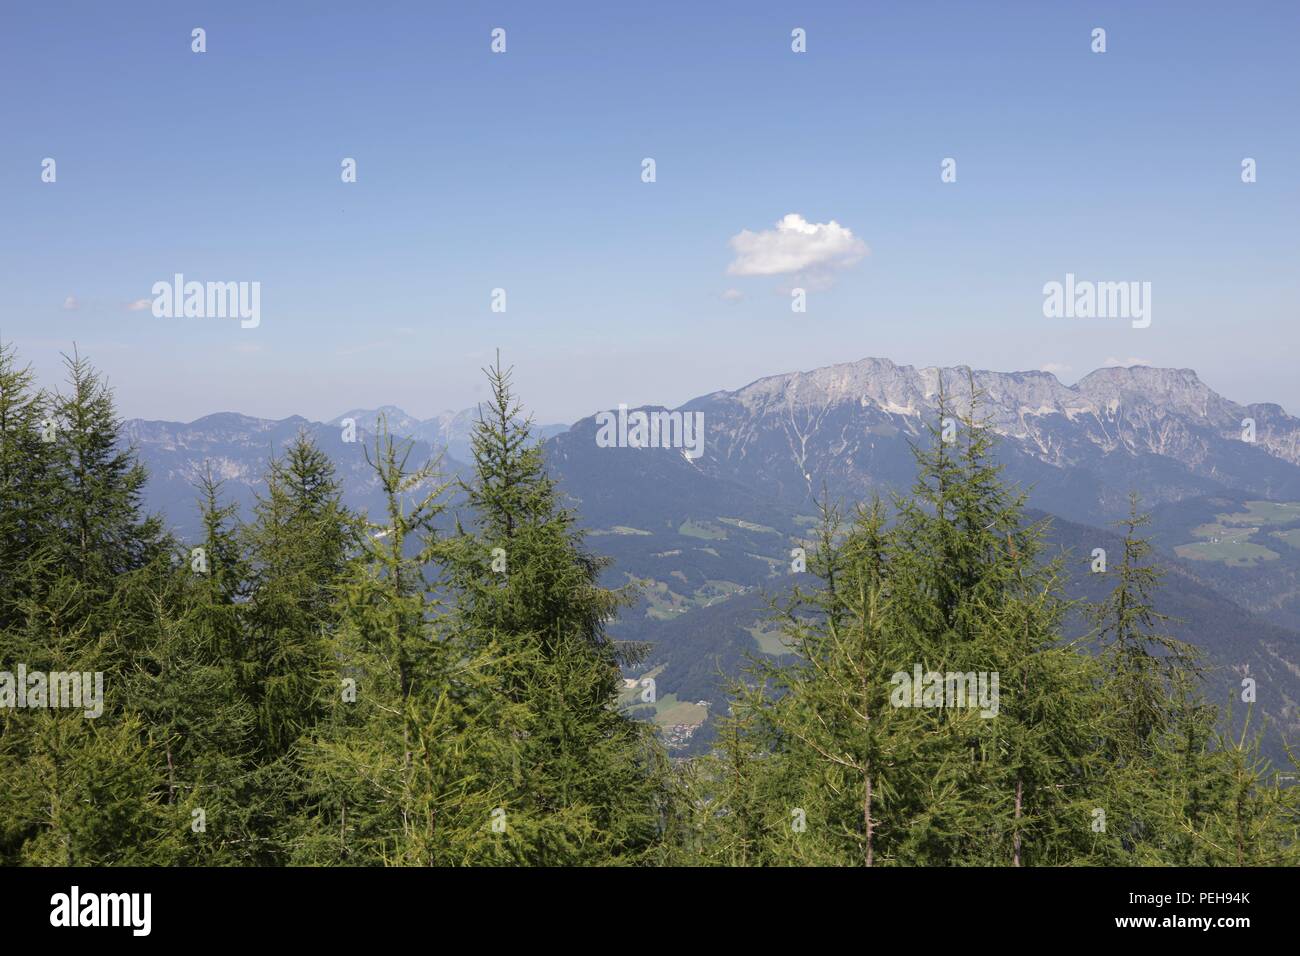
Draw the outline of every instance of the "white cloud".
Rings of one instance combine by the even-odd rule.
[[[75,295],[71,295],[65,298],[62,308],[66,311],[74,311],[79,309],[80,305],[79,301]]]
[[[133,301],[127,304],[126,308],[131,311],[140,311],[150,309],[152,304],[152,300],[146,298],[142,298]]]
[[[744,295],[740,290],[733,288],[729,288],[723,292],[721,298],[726,301],[731,302],[737,302],[743,299]]]
[[[1072,369],[1070,365],[1059,363],[1049,362],[1041,365],[1040,370],[1054,375],[1059,376],[1069,373]]]
[[[1149,366],[1153,363],[1147,359],[1130,357],[1126,359],[1122,359],[1114,357],[1107,357],[1102,364],[1107,367],[1118,366],[1130,367],[1135,366]]]
[[[727,269],[728,274],[744,276],[787,275],[807,274],[821,275],[851,266],[869,254],[869,248],[847,228],[832,220],[825,223],[809,223],[796,212],[782,217],[774,229],[755,232],[744,230],[729,239],[736,256]]]

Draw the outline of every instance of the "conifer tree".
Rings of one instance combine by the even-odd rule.
[[[1113,571],[1116,581],[1111,593],[1091,613],[1108,710],[1098,745],[1109,770],[1105,787],[1096,791],[1099,802],[1105,803],[1110,827],[1103,860],[1112,863],[1166,859],[1166,854],[1183,843],[1183,834],[1169,830],[1167,824],[1184,811],[1199,820],[1199,798],[1205,794],[1195,785],[1186,792],[1188,803],[1170,816],[1165,806],[1179,791],[1177,784],[1172,790],[1161,781],[1165,771],[1177,766],[1192,779],[1199,777],[1206,748],[1212,745],[1217,712],[1199,703],[1200,664],[1195,649],[1162,632],[1169,617],[1157,611],[1153,602],[1163,572],[1151,562],[1153,548],[1139,533],[1150,517],[1139,512],[1138,496],[1131,495],[1129,516],[1119,524],[1124,533],[1123,554]]]
[[[24,555],[4,609],[5,627],[0,640],[0,669],[13,673],[20,664],[29,672],[76,674],[103,692],[91,714],[80,708],[0,707],[0,790],[6,793],[0,857],[12,862],[86,864],[174,862],[180,834],[164,796],[163,755],[133,707],[130,690],[148,635],[140,625],[141,579],[149,567],[166,562],[170,544],[157,519],[141,515],[140,498],[145,476],[131,449],[123,446],[111,392],[97,372],[79,354],[67,359],[69,391],[23,402],[21,377],[6,373],[15,430],[6,434],[7,457],[15,450],[9,437],[35,452],[27,469],[10,469],[20,519],[6,526],[2,550]],[[38,425],[38,448],[32,445],[29,429],[38,410],[46,416]]]
[[[158,565],[139,577],[142,610],[139,625],[147,635],[137,659],[129,695],[166,763],[166,802],[180,822],[182,861],[207,865],[268,864],[280,859],[264,821],[280,808],[263,808],[266,796],[259,784],[256,759],[259,751],[253,707],[240,688],[247,569],[239,550],[235,505],[221,502],[221,486],[208,469],[199,481],[199,507],[205,533],[196,548],[178,552],[170,566]]]
[[[781,708],[786,702],[775,685],[780,677],[753,655],[744,671],[728,682],[729,710],[719,717],[715,745],[711,753],[691,761],[691,773],[681,777],[679,797],[687,823],[678,837],[692,850],[688,863],[737,867],[791,864],[791,849],[782,828],[796,826],[796,815],[807,801],[800,780],[799,755],[788,748],[780,730],[784,725]]]
[[[65,359],[69,390],[52,396],[50,414],[54,431],[52,501],[59,533],[46,538],[44,548],[55,558],[60,569],[101,594],[111,589],[115,576],[142,567],[166,551],[160,519],[141,514],[141,501],[147,476],[132,450],[120,442],[121,423],[116,413],[113,396],[104,378],[76,352]]]
[[[1097,640],[1112,680],[1111,690],[1123,710],[1118,729],[1110,743],[1115,758],[1122,760],[1150,752],[1154,740],[1166,731],[1177,715],[1170,707],[1170,684],[1181,678],[1195,678],[1201,674],[1196,649],[1163,633],[1161,628],[1170,618],[1154,609],[1154,596],[1163,572],[1151,562],[1153,547],[1139,532],[1151,519],[1138,511],[1139,501],[1135,493],[1130,498],[1130,514],[1120,525],[1124,532],[1123,555],[1115,570],[1117,581],[1111,593],[1093,612]]]
[[[245,551],[250,568],[247,647],[244,690],[258,712],[259,734],[267,758],[281,757],[320,715],[320,688],[327,657],[326,634],[335,624],[337,587],[359,542],[357,519],[343,504],[332,461],[302,432],[283,454],[269,463],[266,492],[256,502],[253,519],[245,531]]]
[[[1098,697],[1092,688],[1090,662],[1077,646],[1060,643],[1060,624],[1065,611],[1059,565],[1041,560],[1044,526],[1024,520],[1024,495],[1007,487],[993,458],[994,436],[979,414],[981,394],[969,372],[966,411],[957,415],[941,390],[939,425],[931,427],[932,447],[917,450],[918,480],[909,499],[896,498],[898,547],[893,594],[898,623],[924,671],[986,674],[998,678],[1000,700],[996,715],[971,722],[971,712],[945,708],[929,711],[936,733],[946,730],[966,756],[957,762],[947,753],[937,769],[952,773],[953,798],[926,797],[914,862],[1019,865],[1056,862],[1051,853],[1067,838],[1082,844],[1087,830],[1081,783],[1099,768],[1090,757]]]
[[[1233,727],[1230,708],[1222,716],[1217,708],[1200,705],[1175,714],[1183,725],[1197,721],[1197,736],[1209,736],[1208,746],[1195,747],[1195,738],[1184,740],[1179,725],[1162,739],[1154,761],[1164,794],[1152,794],[1144,820],[1151,832],[1132,853],[1138,863],[1189,866],[1294,866],[1300,863],[1300,809],[1296,787],[1283,787],[1279,772],[1261,753],[1262,735],[1250,731],[1253,705],[1249,706],[1239,730]]]
[[[746,678],[734,685],[733,713],[721,737],[721,762],[713,769],[719,786],[719,832],[742,847],[762,846],[761,859],[772,864],[871,865],[876,864],[883,819],[889,816],[886,787],[897,784],[889,769],[905,764],[896,748],[909,742],[897,730],[909,715],[889,706],[890,657],[897,657],[888,626],[887,548],[883,506],[875,500],[870,507],[856,509],[854,523],[844,535],[837,508],[825,501],[809,571],[820,586],[811,590],[796,586],[788,603],[778,609],[786,644],[796,651],[799,662],[792,666],[754,657]],[[753,796],[738,792],[742,773],[756,782],[767,810],[757,831]],[[766,751],[761,762],[752,755]]]
[[[450,543],[446,552],[457,609],[457,625],[476,645],[499,647],[503,662],[502,691],[507,699],[526,708],[528,725],[518,740],[518,758],[511,782],[511,815],[532,845],[531,862],[548,865],[636,860],[654,846],[660,824],[661,781],[653,771],[658,759],[647,727],[620,714],[614,707],[619,679],[619,650],[606,634],[606,624],[630,597],[601,587],[598,578],[608,562],[587,552],[573,514],[562,507],[554,484],[545,471],[541,448],[499,362],[485,371],[492,392],[472,432],[473,478],[462,484],[471,521]]]
[[[18,367],[14,346],[0,342],[0,632],[15,623],[16,603],[25,594],[33,568],[27,564],[34,557],[38,544],[47,536],[46,525],[51,519],[46,475],[50,446],[42,437],[52,433],[41,427],[47,416],[47,400],[43,394],[33,388],[33,374],[28,366]]]
[[[398,445],[382,423],[370,460],[385,496],[386,516],[368,527],[362,559],[352,564],[339,598],[340,623],[332,641],[330,678],[321,686],[325,718],[303,743],[311,807],[303,819],[294,858],[298,861],[370,865],[456,865],[517,859],[509,815],[498,811],[514,713],[492,677],[491,648],[473,647],[447,624],[435,583],[424,577],[438,548],[434,525],[445,506],[441,499],[447,486],[437,479],[434,464],[408,471],[409,443]]]
[[[853,525],[842,535],[834,508],[826,507],[811,570],[816,589],[799,588],[783,622],[788,644],[798,652],[795,664],[756,661],[751,689],[733,703],[740,742],[723,734],[723,765],[712,773],[720,795],[726,795],[724,767],[740,748],[768,745],[761,785],[769,797],[776,792],[805,826],[769,825],[765,860],[772,862],[921,865],[1058,863],[1087,843],[1082,784],[1097,767],[1091,756],[1097,698],[1091,661],[1075,647],[1057,642],[1064,604],[1057,566],[1040,561],[1042,528],[1024,522],[1022,498],[1005,487],[991,458],[991,437],[974,409],[978,395],[972,384],[970,410],[963,416],[960,442],[945,394],[930,448],[917,448],[918,479],[910,498],[895,498],[896,523],[888,529],[880,503],[857,509]],[[990,708],[948,692],[950,673],[1000,683]],[[722,805],[713,828],[730,839],[731,813]],[[928,683],[919,705],[908,689],[918,669]]]
[[[157,769],[158,758],[138,717],[128,715],[100,720],[87,719],[79,712],[40,710],[16,715],[0,712],[5,731],[0,741],[0,859],[11,865],[66,866],[171,865],[179,860],[181,838],[175,815],[169,811]],[[15,739],[15,728],[27,737],[21,744]]]
[[[331,658],[330,635],[338,627],[340,589],[360,543],[359,518],[345,506],[333,464],[304,431],[299,433],[283,453],[268,462],[265,492],[257,497],[251,521],[241,528],[236,542],[215,530],[214,521],[222,516],[208,504],[206,522],[214,556],[228,577],[212,581],[210,588],[234,588],[247,599],[234,601],[243,645],[237,686],[255,714],[251,784],[255,798],[246,803],[244,813],[269,861],[282,861],[294,852],[288,844],[304,799],[298,742],[325,716],[329,676],[336,664]],[[211,591],[210,611],[231,603],[230,596]],[[233,553],[237,545],[241,555],[236,564],[221,560],[223,553]]]

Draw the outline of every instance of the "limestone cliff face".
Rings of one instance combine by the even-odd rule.
[[[1189,370],[1142,367],[1099,369],[1069,387],[1047,372],[1010,372],[901,366],[884,359],[871,359],[761,379],[737,390],[702,396],[683,407],[706,412],[707,452],[699,465],[719,475],[761,486],[783,496],[815,494],[823,484],[852,490],[888,486],[911,470],[906,444],[926,436],[927,426],[938,423],[940,394],[946,394],[958,416],[968,411],[971,380],[980,395],[977,412],[1004,439],[1002,453],[1014,478],[1033,483],[1060,483],[1051,471],[1070,471],[1072,482],[1093,475],[1102,513],[1126,495],[1126,480],[1151,501],[1169,500],[1222,487],[1236,487],[1271,495],[1300,491],[1300,422],[1275,405],[1242,406],[1218,395]],[[1243,420],[1255,420],[1255,442],[1243,439]],[[1076,517],[1096,517],[1096,513],[1074,509]]]

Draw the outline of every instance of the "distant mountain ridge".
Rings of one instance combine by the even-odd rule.
[[[378,508],[382,498],[373,470],[365,459],[366,449],[373,444],[373,429],[358,422],[356,442],[343,442],[341,428],[295,416],[273,421],[235,413],[217,413],[187,423],[134,419],[123,421],[122,437],[134,447],[149,476],[145,501],[148,510],[161,512],[174,532],[187,539],[200,533],[197,484],[207,470],[221,482],[224,499],[238,505],[246,519],[257,494],[265,488],[265,476],[270,458],[281,455],[299,434],[306,434],[333,461],[347,505],[360,509]],[[442,454],[441,468],[448,476],[463,472],[465,466],[438,447],[414,439],[411,461],[423,463]]]
[[[678,480],[693,488],[701,475],[770,499],[806,510],[823,488],[839,498],[906,490],[914,472],[910,447],[937,424],[941,387],[958,415],[969,408],[969,375],[981,396],[978,413],[1003,440],[998,451],[1008,478],[1031,491],[1035,507],[1085,524],[1104,524],[1125,510],[1129,492],[1137,489],[1148,506],[1239,490],[1270,499],[1300,498],[1300,421],[1275,404],[1240,405],[1215,393],[1191,370],[1141,366],[1100,368],[1068,387],[1047,371],[1007,372],[899,365],[877,357],[853,362],[761,378],[739,389],[709,393],[683,404],[679,410],[704,412],[705,455],[693,462],[676,453],[664,460],[651,449],[632,449],[633,460],[597,450],[594,415],[569,426],[556,423],[535,428],[553,461],[583,460],[597,485],[572,474],[570,492],[591,502],[616,496],[619,485],[601,478],[607,469],[632,468],[626,480],[657,474],[656,496],[671,493]],[[321,424],[296,416],[274,421],[225,412],[186,423],[128,420],[125,429],[159,479],[194,480],[208,461],[217,476],[240,485],[256,485],[271,450],[282,446],[301,428],[320,435],[326,449],[337,443],[343,420],[352,419],[363,433],[373,433],[382,415],[395,435],[415,440],[432,455],[442,452],[451,471],[470,458],[469,438],[477,410],[447,411],[423,420],[390,405],[353,409]],[[1254,442],[1244,440],[1246,421],[1254,422]],[[345,480],[354,456],[341,455]]]
[[[440,468],[447,476],[462,473],[471,457],[468,440],[477,409],[443,413],[425,421],[416,418],[389,404],[377,409],[355,409],[322,424],[297,415],[281,419],[265,419],[233,412],[214,413],[187,423],[135,418],[123,422],[123,437],[136,448],[150,475],[146,504],[153,510],[162,511],[175,531],[185,536],[198,531],[195,485],[207,469],[224,484],[224,492],[246,512],[262,485],[270,457],[281,454],[299,433],[306,433],[334,462],[348,504],[362,509],[377,500],[378,485],[363,453],[375,435],[380,417],[386,418],[391,435],[414,442],[411,461],[421,463],[441,456]],[[343,442],[342,421],[351,418],[357,425],[357,442]],[[562,425],[539,426],[539,436],[553,436],[568,428]]]
[[[1010,478],[1038,488],[1043,509],[1091,523],[1120,513],[1134,484],[1152,504],[1236,488],[1268,496],[1300,496],[1300,421],[1274,404],[1241,405],[1216,394],[1192,370],[1139,367],[1098,369],[1069,387],[1047,372],[1015,372],[900,366],[885,359],[870,358],[814,370],[767,377],[734,391],[720,391],[691,400],[681,408],[706,413],[706,452],[699,465],[715,474],[768,490],[784,500],[807,500],[825,484],[835,492],[861,494],[893,484],[912,470],[907,446],[937,423],[940,386],[960,415],[970,407],[968,373],[981,397],[977,414],[1005,441],[1003,451]],[[1244,440],[1246,419],[1254,422],[1253,442]]]
[[[468,461],[472,458],[469,442],[474,423],[478,420],[478,408],[469,408],[458,411],[444,411],[428,419],[418,420],[394,405],[385,405],[375,409],[353,409],[331,420],[329,424],[339,426],[348,418],[360,425],[374,431],[380,418],[385,417],[391,433],[402,437],[413,438],[433,446],[445,448],[450,456],[460,461]],[[534,424],[534,434],[541,441],[568,430],[565,424]]]

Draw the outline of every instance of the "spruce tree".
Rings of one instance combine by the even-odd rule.
[[[1200,674],[1199,656],[1195,648],[1164,633],[1162,627],[1170,619],[1156,610],[1153,600],[1163,572],[1151,562],[1153,547],[1139,532],[1151,518],[1139,512],[1139,498],[1131,495],[1129,516],[1119,524],[1124,533],[1123,554],[1115,570],[1116,582],[1110,594],[1093,612],[1098,644],[1112,681],[1111,689],[1124,712],[1110,744],[1114,757],[1121,760],[1149,753],[1154,740],[1166,731],[1178,714],[1170,708],[1170,684],[1181,678],[1197,678]]]
[[[52,395],[50,413],[54,433],[52,503],[60,533],[46,538],[43,544],[62,572],[74,576],[84,585],[101,593],[111,589],[115,576],[142,567],[166,551],[160,519],[142,514],[141,502],[147,474],[133,452],[120,441],[121,425],[107,381],[77,352],[65,359],[69,390]]]
[[[23,381],[7,366],[6,387],[14,429],[6,432],[6,457],[25,446],[35,452],[28,465],[9,471],[18,520],[6,525],[2,550],[21,556],[13,588],[6,588],[4,633],[0,637],[0,670],[76,674],[102,689],[102,697],[89,716],[79,707],[0,708],[0,790],[6,794],[0,840],[0,858],[13,862],[103,865],[118,863],[172,863],[179,849],[179,821],[165,799],[164,754],[134,707],[131,689],[149,639],[141,581],[155,566],[166,563],[170,545],[157,519],[141,514],[140,496],[146,478],[131,449],[123,445],[110,389],[86,360],[77,355],[67,359],[68,392],[22,400]],[[29,430],[39,412],[45,416],[37,425],[36,448]]]
[[[49,466],[50,443],[42,439],[53,435],[47,417],[48,399],[33,387],[34,379],[30,367],[18,365],[14,346],[0,342],[0,633],[16,622],[16,603],[27,593],[34,568],[30,565],[39,543],[47,537],[47,525],[52,518],[46,472]]]
[[[935,773],[951,773],[952,798],[934,792],[923,798],[925,827],[915,833],[913,862],[1012,865],[1058,862],[1067,840],[1083,843],[1088,832],[1081,783],[1098,769],[1090,754],[1099,698],[1092,687],[1090,662],[1078,646],[1059,641],[1065,607],[1059,564],[1042,560],[1045,526],[1024,520],[1024,494],[1006,486],[994,457],[995,437],[979,413],[981,395],[970,372],[965,412],[957,413],[941,390],[939,423],[931,427],[932,447],[917,450],[918,480],[909,499],[896,498],[898,547],[893,593],[899,626],[924,671],[997,675],[1000,701],[996,715],[971,721],[972,711],[946,708],[927,711],[936,733],[946,733],[965,757],[946,752]]]
[[[1118,524],[1124,533],[1122,557],[1114,567],[1115,585],[1103,602],[1092,609],[1094,639],[1103,671],[1102,689],[1110,705],[1098,745],[1110,771],[1105,788],[1097,791],[1099,801],[1105,803],[1109,826],[1103,859],[1107,862],[1164,860],[1167,852],[1181,843],[1183,835],[1163,827],[1171,817],[1161,810],[1180,788],[1176,783],[1171,790],[1162,779],[1165,771],[1177,765],[1191,779],[1197,778],[1204,750],[1212,745],[1216,711],[1199,703],[1200,663],[1195,649],[1163,632],[1169,617],[1157,611],[1154,603],[1162,572],[1152,561],[1153,548],[1140,532],[1150,517],[1140,513],[1137,495],[1131,495],[1129,516]],[[1199,788],[1188,790],[1186,811],[1198,819]]]
[[[301,819],[295,862],[424,866],[519,861],[508,815],[498,810],[515,713],[492,675],[492,648],[474,647],[449,625],[438,596],[439,582],[425,578],[439,547],[434,525],[446,506],[441,499],[448,485],[438,479],[433,463],[408,471],[410,443],[398,444],[382,422],[370,461],[385,497],[386,515],[368,525],[362,558],[351,564],[338,599],[339,625],[330,643],[331,668],[321,691],[325,716],[302,742],[309,804]]]
[[[221,502],[221,486],[207,470],[199,481],[199,507],[205,534],[193,548],[179,550],[169,567],[161,562],[138,578],[142,609],[139,625],[147,636],[137,657],[129,695],[166,763],[166,802],[182,823],[182,861],[192,864],[215,865],[266,864],[279,860],[272,839],[259,824],[276,811],[262,806],[266,796],[258,785],[256,723],[253,707],[240,686],[247,570],[239,549],[235,505]]]
[[[647,727],[619,713],[614,706],[619,684],[619,650],[606,634],[606,624],[631,598],[600,586],[599,577],[608,562],[586,551],[574,514],[562,507],[553,481],[546,473],[541,448],[499,362],[485,371],[492,392],[471,434],[474,475],[462,484],[470,517],[446,549],[459,627],[476,645],[498,647],[503,660],[502,694],[526,709],[528,726],[518,739],[509,810],[521,837],[531,842],[530,861],[542,865],[637,861],[654,847],[660,825],[661,781],[656,773],[656,745]]]
[[[245,550],[251,569],[247,615],[249,631],[244,689],[258,711],[259,731],[268,758],[283,755],[319,715],[319,687],[327,655],[325,633],[334,625],[336,588],[358,541],[356,519],[343,504],[332,461],[302,432],[280,458],[273,458],[268,465],[266,492],[255,503],[253,519],[245,531]]]
[[[738,754],[760,752],[762,799],[786,803],[759,828],[765,862],[853,865],[1052,864],[1071,859],[1086,846],[1088,831],[1082,784],[1099,769],[1092,754],[1098,700],[1091,661],[1079,648],[1059,641],[1064,608],[1058,566],[1041,560],[1043,528],[1023,520],[1023,498],[1004,485],[991,458],[992,438],[975,410],[978,394],[972,384],[970,406],[959,423],[945,394],[930,447],[915,449],[919,475],[911,496],[893,501],[897,519],[888,527],[880,503],[857,508],[853,524],[842,534],[835,508],[826,506],[810,570],[815,588],[798,587],[782,621],[795,662],[756,661],[722,738],[721,765],[713,769],[721,810],[711,823],[722,840],[735,840],[734,824],[752,813],[752,801],[728,792],[724,770]],[[948,697],[947,674],[973,674],[989,692],[996,677],[999,696],[987,703]],[[918,668],[928,684],[919,707],[910,687]]]
[[[1300,794],[1294,786],[1283,787],[1280,773],[1261,753],[1262,734],[1251,732],[1252,704],[1238,729],[1233,726],[1230,707],[1222,716],[1217,708],[1200,706],[1178,716],[1185,722],[1200,717],[1199,733],[1210,735],[1209,745],[1200,751],[1185,747],[1177,729],[1163,741],[1155,760],[1165,793],[1153,799],[1147,814],[1151,835],[1137,847],[1134,855],[1139,863],[1191,866],[1294,866],[1300,863]]]

